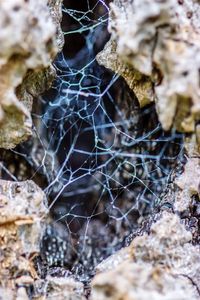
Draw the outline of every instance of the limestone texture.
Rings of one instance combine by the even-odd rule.
[[[177,175],[172,174],[171,183],[168,188],[167,192],[163,197],[157,212],[155,212],[144,221],[140,229],[127,239],[127,247],[123,248],[119,251],[99,264],[96,269],[96,273],[91,285],[92,287],[91,300],[117,299],[121,300],[134,299],[139,299],[146,300],[150,298],[158,300],[165,299],[173,299],[177,300],[190,299],[200,299],[200,255],[199,222],[200,212],[199,189],[199,161],[197,137],[194,133],[193,135],[185,138],[185,149],[186,161],[181,174]]]
[[[18,0],[0,1],[0,100],[0,147],[8,149],[12,148],[19,143],[27,139],[32,133],[32,122],[30,114],[33,97],[35,97],[49,87],[54,77],[54,71],[52,70],[51,63],[58,51],[62,49],[63,39],[59,25],[61,17],[61,5],[62,1],[32,0],[28,1]]]
[[[124,300],[139,299],[146,300],[150,298],[155,299],[174,299],[178,300],[191,299],[199,299],[199,291],[200,251],[199,247],[191,245],[192,236],[191,232],[187,231],[177,215],[165,211],[157,216],[151,227],[150,232],[137,237],[133,240],[129,247],[123,249],[121,253],[115,254],[102,263],[97,269],[97,273],[92,282],[92,289],[91,300],[102,300],[107,299]]]
[[[200,120],[200,91],[199,80],[200,58],[200,48],[199,44],[200,36],[200,5],[199,1],[191,0],[165,0],[161,1],[157,0],[116,0],[109,5],[111,6],[109,25],[109,30],[111,34],[111,42],[107,45],[105,49],[98,57],[99,62],[112,69],[124,76],[130,86],[136,94],[141,105],[155,101],[159,118],[164,129],[168,130],[173,127],[182,132],[194,132],[196,123]],[[141,85],[143,92],[142,97],[138,91],[138,87],[132,83],[138,77],[148,77]],[[112,47],[108,46],[113,43],[116,50],[111,51]],[[121,62],[117,64],[111,62],[117,60]]]
[[[32,298],[35,300],[51,300],[55,299],[60,300],[87,300],[84,296],[84,287],[82,283],[78,282],[72,278],[68,277],[69,278],[47,276],[45,280],[45,283],[42,284],[43,288],[42,293],[40,292],[41,295],[38,295]]]
[[[150,215],[144,218],[140,228],[125,240],[126,246],[100,263],[96,268],[94,276],[88,284],[91,293],[87,293],[82,282],[78,282],[66,266],[69,259],[76,259],[67,242],[70,237],[65,225],[56,223],[48,224],[47,200],[42,190],[32,181],[15,182],[0,180],[0,299],[35,300],[86,300],[173,300],[200,299],[200,203],[199,199],[200,175],[199,151],[200,147],[200,85],[199,81],[200,71],[200,2],[193,0],[115,0],[110,5],[109,30],[112,36],[103,51],[96,56],[99,63],[123,76],[135,94],[141,107],[155,102],[160,121],[164,129],[168,130],[173,127],[179,131],[193,134],[185,137],[185,163],[181,174],[174,170],[166,193]],[[35,98],[50,87],[56,74],[51,62],[62,48],[64,40],[60,24],[62,16],[61,6],[63,0],[14,0],[0,1],[0,148],[11,149],[32,135],[31,109]],[[51,149],[44,152],[46,147],[40,147],[33,139],[26,144],[28,154],[32,157],[37,169],[49,176],[49,182],[53,182],[54,175],[60,167],[56,160],[51,164],[55,157]],[[18,180],[31,177],[35,172],[30,166],[21,164],[8,152],[9,163],[7,170],[12,179],[19,173]],[[84,260],[95,256],[95,252],[104,247],[104,243],[92,241],[85,242],[86,231],[84,227],[84,239],[79,242],[85,244],[86,253],[82,254]],[[99,236],[106,239],[110,232],[105,228]],[[123,109],[135,113],[128,104]],[[93,223],[94,232],[102,229]],[[40,179],[35,176],[35,181],[42,185]],[[42,240],[45,244],[46,250],[42,249]],[[47,163],[42,166],[44,155]],[[62,266],[56,265],[62,260]]]
[[[39,253],[41,240],[45,227],[46,218],[48,210],[45,204],[46,200],[45,196],[41,189],[37,187],[37,185],[31,181],[17,183],[8,181],[0,180],[0,258],[0,287],[2,290],[2,294],[8,292],[13,295],[14,299],[22,299],[17,297],[18,293],[25,294],[22,290],[18,291],[17,287],[24,287],[32,286],[34,282],[38,277],[34,264],[34,259]]]

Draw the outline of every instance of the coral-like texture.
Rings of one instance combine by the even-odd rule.
[[[5,148],[12,148],[17,144],[27,139],[31,134],[32,122],[30,112],[33,97],[44,91],[45,88],[50,86],[53,78],[52,71],[49,67],[58,50],[62,47],[63,41],[59,29],[56,37],[56,31],[61,15],[60,7],[62,1],[56,1],[36,0],[24,1],[20,0],[0,1],[0,42],[1,46],[0,51],[0,147]],[[46,81],[45,86],[40,83]]]
[[[134,81],[138,71],[143,76],[149,77],[143,84],[144,93],[150,95],[149,102],[156,97],[156,104],[159,117],[164,129],[169,130],[173,125],[179,130],[185,132],[193,132],[195,129],[195,122],[200,120],[200,103],[199,99],[200,95],[199,77],[200,61],[200,48],[199,44],[200,36],[200,2],[193,0],[186,0],[182,1],[174,0],[165,0],[161,1],[155,0],[115,0],[111,5],[110,21],[109,28],[112,36],[111,39],[116,45],[116,53],[113,55],[122,61],[118,66],[109,62],[113,54],[108,52],[107,47],[104,54],[99,55],[105,59],[99,61],[110,67],[126,78],[143,106],[143,102],[134,84],[130,84],[132,82],[131,73]],[[149,82],[149,79],[154,87],[150,93],[149,90],[150,84],[146,88],[146,81]],[[123,70],[128,68],[129,70],[129,76]],[[152,98],[153,93],[155,93],[154,97]]]
[[[37,277],[33,262],[34,257],[39,253],[41,240],[45,227],[46,216],[48,211],[45,205],[45,194],[31,181],[23,182],[19,183],[0,180],[0,250],[1,248],[0,257],[0,284],[2,288],[7,287],[15,293],[15,286],[23,286],[21,285],[31,286]]]
[[[114,255],[101,264],[97,269],[99,273],[95,277],[92,283],[92,295],[91,299],[100,300],[108,299],[119,300],[139,299],[146,300],[150,298],[162,300],[173,299],[179,300],[189,299],[199,299],[199,279],[200,262],[199,264],[200,251],[199,247],[191,245],[192,234],[186,230],[184,225],[180,223],[179,217],[171,213],[165,212],[161,214],[157,215],[157,221],[151,225],[150,233],[139,236],[134,239],[130,246],[124,249],[116,255]]]
[[[134,92],[139,102],[141,107],[143,107],[148,104],[154,101],[155,100],[155,96],[153,90],[153,84],[150,78],[150,77],[147,76],[136,70],[132,65],[127,63],[123,61],[117,53],[116,51],[117,47],[116,45],[116,41],[115,41],[111,39],[105,46],[103,51],[102,51],[97,55],[97,59],[99,63],[104,65],[106,67],[113,70],[117,73],[124,77],[129,86]]]

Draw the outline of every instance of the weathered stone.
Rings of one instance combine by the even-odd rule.
[[[40,295],[38,294],[39,295],[33,297],[34,300],[51,300],[55,299],[60,300],[87,300],[84,296],[84,289],[83,284],[74,280],[73,278],[69,277],[57,277],[47,276],[45,280],[46,281],[42,283],[42,290],[40,287]]]
[[[1,46],[0,53],[0,147],[5,148],[12,148],[19,143],[27,139],[31,134],[32,122],[30,112],[33,98],[50,86],[53,79],[52,72],[50,68],[52,60],[63,45],[63,40],[60,29],[61,7],[61,1],[33,0],[29,1],[15,0],[5,1],[0,3],[0,42]],[[42,84],[46,81],[45,85]]]
[[[92,295],[91,299],[99,300],[110,299],[116,300],[141,299],[145,300],[150,298],[155,299],[188,299],[188,297],[192,299],[199,299],[198,291],[200,287],[199,284],[200,280],[199,276],[200,266],[200,248],[191,244],[192,234],[186,230],[184,225],[180,223],[180,219],[177,215],[170,213],[164,212],[157,216],[157,221],[152,224],[149,234],[144,234],[135,238],[132,242],[129,247],[125,248],[116,254],[110,257],[97,268],[97,273],[92,283]]]
[[[200,183],[200,163],[199,158],[195,157],[190,157],[192,158],[189,158],[184,168],[184,171],[182,175],[175,180],[175,184],[179,187],[179,191],[176,196],[176,200],[174,204],[174,207],[177,211],[182,212],[188,210],[191,203],[191,197],[196,194],[199,198],[200,189],[199,191]]]
[[[200,2],[193,0],[182,1],[172,0],[163,0],[165,1],[151,0],[115,0],[111,5],[109,29],[111,33],[112,43],[116,43],[116,49],[112,52],[106,47],[99,60],[106,66],[112,68],[125,77],[130,87],[133,89],[142,105],[143,103],[137,89],[143,86],[143,92],[150,91],[151,85],[155,87],[147,94],[155,96],[147,98],[149,101],[156,98],[156,103],[158,115],[164,129],[168,130],[173,126],[183,132],[195,132],[195,123],[200,120],[200,91],[199,80],[200,58],[200,48],[199,44],[200,36]],[[140,75],[141,81],[138,83],[135,69]],[[143,76],[147,76],[148,88],[146,88],[146,81]],[[113,62],[117,60],[118,64],[117,67]]]
[[[63,0],[48,0],[48,4],[53,21],[55,24],[57,29],[56,32],[56,41],[59,51],[61,51],[63,47],[64,43],[64,38],[61,26],[62,14],[62,4]]]
[[[41,240],[45,227],[46,216],[48,211],[45,205],[45,198],[44,194],[32,181],[22,182],[12,182],[0,180],[0,262],[0,282],[1,286],[14,289],[15,285],[23,286],[22,285],[30,286],[37,277],[33,262],[34,257],[39,253]]]
[[[155,96],[153,90],[153,84],[151,80],[148,76],[144,75],[140,72],[138,70],[134,69],[132,65],[122,61],[116,51],[116,43],[114,40],[110,40],[105,46],[103,51],[102,51],[97,55],[97,59],[99,63],[103,65],[107,68],[111,69],[120,75],[124,77],[124,78],[127,82],[129,86],[134,92],[139,102],[141,107],[142,107],[154,101],[155,100]]]
[[[147,300],[151,299],[158,300],[169,300],[167,299],[186,300],[189,298],[194,299],[199,299],[197,292],[189,279],[182,276],[176,276],[171,274],[161,267],[161,268],[147,264],[143,265],[127,262],[125,262],[117,267],[114,271],[109,271],[96,276],[93,282],[93,286],[91,300],[104,300],[108,299],[113,300]]]

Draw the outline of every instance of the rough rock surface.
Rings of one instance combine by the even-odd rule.
[[[98,60],[106,66],[113,69],[126,79],[131,89],[133,89],[142,106],[155,100],[160,119],[165,129],[169,129],[174,124],[178,130],[189,132],[194,131],[195,123],[200,117],[199,98],[199,22],[198,17],[200,5],[198,1],[186,0],[115,0],[111,7],[110,30],[113,38],[107,45],[103,53],[99,54]],[[126,247],[104,261],[97,268],[97,274],[92,282],[90,300],[112,300],[150,300],[172,300],[200,299],[200,268],[199,229],[200,206],[199,201],[199,179],[200,173],[198,148],[196,150],[196,140],[187,144],[187,161],[183,174],[175,180],[172,190],[166,196],[166,202],[173,206],[170,212],[162,211],[148,220],[148,226]],[[13,0],[0,3],[0,40],[2,46],[0,52],[0,147],[11,148],[31,134],[31,123],[30,112],[33,98],[49,87],[54,75],[54,71],[50,64],[57,51],[62,48],[63,38],[59,24],[61,16],[61,0],[32,0],[28,1]],[[40,249],[40,242],[45,226],[44,222],[47,212],[44,194],[33,182],[8,182],[0,180],[0,299],[8,299],[29,300],[28,292],[33,290],[32,300],[56,299],[85,300],[83,284],[68,276],[58,277],[47,275],[44,279],[39,278],[40,272],[36,273],[33,261]],[[66,252],[58,252],[55,248],[55,258]],[[51,239],[49,247],[57,245]],[[200,136],[197,125],[197,144]],[[39,151],[32,150],[37,156]],[[15,27],[19,29],[14,32]],[[8,36],[13,38],[8,40]]]
[[[177,211],[182,212],[188,210],[191,204],[191,200],[192,196],[198,196],[199,199],[199,197],[200,189],[199,191],[200,181],[200,163],[199,158],[195,157],[190,157],[192,158],[189,158],[185,166],[183,174],[175,180],[175,184],[177,185],[179,189],[179,193],[177,193],[176,198],[174,205],[174,209]]]
[[[149,299],[160,300],[169,300],[173,299],[176,300],[199,299],[198,295],[189,279],[179,276],[174,276],[167,272],[163,269],[149,265],[143,265],[126,262],[124,264],[117,267],[113,272],[109,271],[96,277],[93,283],[94,287],[91,299],[100,300],[108,299],[117,300],[145,300]]]
[[[120,75],[124,77],[129,86],[134,92],[139,102],[141,107],[143,107],[148,104],[154,101],[155,100],[155,96],[153,90],[153,84],[150,78],[147,76],[136,70],[132,65],[127,63],[123,61],[117,53],[116,50],[117,48],[116,41],[115,41],[111,39],[106,45],[104,48],[104,50],[97,55],[97,59],[99,63],[104,65],[106,67],[113,70]]]
[[[39,300],[48,300],[52,299],[65,300],[85,300],[84,291],[84,287],[82,283],[76,281],[68,274],[63,273],[63,277],[52,276],[48,275],[43,279],[45,272],[40,270],[36,269],[36,258],[39,254],[41,249],[41,241],[45,232],[47,221],[48,212],[46,198],[43,192],[36,184],[31,181],[19,182],[15,182],[0,180],[0,270],[0,299],[19,300],[26,300],[30,299]],[[30,294],[30,288],[32,291]],[[53,240],[52,245],[53,248]]]
[[[145,300],[150,298],[155,299],[174,299],[178,300],[191,299],[199,299],[200,281],[199,273],[200,269],[200,251],[199,247],[191,245],[192,235],[180,221],[179,217],[172,213],[164,212],[157,216],[156,222],[152,224],[149,234],[145,234],[141,236],[136,237],[129,246],[116,255],[110,257],[97,268],[98,273],[95,277],[92,283],[92,293],[91,300],[102,300],[107,299],[120,300],[139,299]]]
[[[14,299],[18,299],[15,293],[23,293],[23,291],[14,290],[16,286],[23,287],[31,286],[37,277],[33,262],[34,257],[39,253],[41,240],[45,227],[46,216],[48,211],[45,205],[45,194],[31,181],[17,183],[0,180],[0,262],[0,287],[2,290],[2,294],[9,292],[11,294],[15,295]],[[5,298],[3,299],[13,299],[11,298]],[[3,293],[3,287],[5,290]]]
[[[199,237],[200,233],[199,229],[200,205],[199,196],[200,176],[197,138],[194,133],[193,135],[185,139],[185,151],[187,160],[181,175],[177,176],[172,175],[172,182],[169,187],[167,194],[163,198],[159,208],[159,212],[147,218],[140,230],[127,239],[128,246],[122,249],[112,256],[98,265],[96,270],[97,274],[92,281],[92,300],[117,299],[123,300],[134,299],[146,300],[150,298],[155,299],[173,299],[177,300],[190,299],[200,299],[200,241]]]
[[[50,10],[51,16],[56,26],[56,41],[59,51],[61,51],[63,47],[64,43],[64,38],[61,26],[62,14],[62,6],[63,0],[48,0],[48,6]]]
[[[76,281],[72,278],[68,277],[69,278],[48,276],[45,278],[45,282],[42,283],[42,291],[40,291],[40,295],[36,296],[33,297],[34,300],[55,300],[53,299],[62,300],[83,300],[87,299],[83,296],[84,294],[84,288],[82,283]]]
[[[173,125],[179,130],[185,132],[193,132],[195,129],[195,122],[200,121],[200,104],[199,100],[200,94],[199,78],[200,60],[200,48],[199,44],[200,34],[200,5],[199,1],[191,0],[165,0],[161,1],[157,0],[115,0],[111,5],[110,20],[109,29],[111,33],[112,43],[116,43],[116,52],[113,59],[113,51],[108,50],[109,46],[106,47],[104,52],[98,58],[100,62],[113,69],[125,77],[125,78],[138,96],[138,91],[136,90],[131,78],[131,72],[133,79],[137,77],[138,71],[143,76],[147,76],[147,82],[151,81],[153,86],[152,92],[149,92],[150,83],[146,89],[146,83],[143,85],[144,93],[150,96],[148,102],[155,98],[159,118],[164,129],[169,130]],[[122,62],[116,65],[112,63],[116,56]],[[143,96],[138,98],[143,106]],[[154,97],[151,96],[155,93]]]
[[[31,134],[32,122],[30,112],[33,97],[44,91],[46,87],[49,87],[53,79],[53,71],[50,65],[52,60],[62,46],[63,42],[61,32],[58,25],[61,17],[61,1],[33,0],[27,1],[15,0],[9,1],[1,1],[0,6],[0,42],[1,46],[0,53],[0,147],[5,148],[12,148],[17,144],[27,139]],[[41,84],[45,81],[45,85]]]

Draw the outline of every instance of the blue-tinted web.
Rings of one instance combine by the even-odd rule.
[[[45,178],[43,188],[49,200],[49,206],[55,223],[61,223],[68,235],[66,243],[61,242],[56,246],[54,258],[51,254],[53,242],[49,236],[46,248],[49,265],[70,266],[70,269],[84,278],[94,270],[94,266],[107,256],[113,253],[122,246],[125,238],[136,228],[141,217],[150,212],[160,202],[161,197],[169,182],[172,174],[182,156],[182,135],[172,130],[166,133],[162,129],[157,117],[154,105],[141,109],[134,94],[120,76],[106,69],[98,64],[95,58],[97,53],[102,50],[109,37],[107,26],[109,15],[109,4],[102,0],[82,0],[80,5],[71,1],[65,1],[63,8],[63,30],[65,37],[65,44],[63,52],[59,54],[54,64],[57,76],[50,91],[38,100],[38,107],[33,114],[34,122],[34,143],[29,154],[23,154],[34,169],[31,179],[35,179],[39,173]]]

